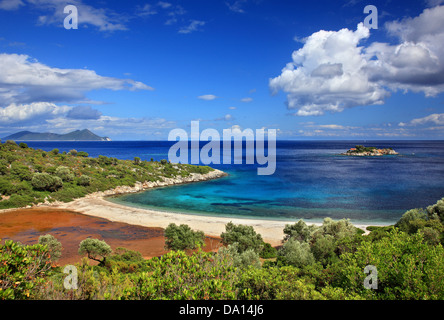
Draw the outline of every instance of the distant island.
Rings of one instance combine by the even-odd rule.
[[[343,153],[341,153],[341,155],[354,156],[374,156],[393,155],[398,155],[399,153],[395,151],[391,148],[385,148],[381,149],[376,147],[365,147],[361,145],[357,145],[353,148],[351,148],[347,151]]]
[[[41,141],[111,141],[111,139],[107,137],[101,137],[95,134],[87,129],[82,130],[76,130],[65,134],[47,133],[41,133],[26,131],[21,131],[1,139],[3,140],[26,141],[36,140]]]

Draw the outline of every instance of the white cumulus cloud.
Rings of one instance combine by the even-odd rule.
[[[80,69],[64,69],[51,67],[37,61],[26,55],[10,54],[0,54],[0,79],[0,105],[8,105],[12,103],[53,102],[77,102],[85,99],[85,93],[90,91],[99,89],[122,90],[152,90],[154,89],[140,82],[129,79],[121,79],[110,77],[100,76],[94,70]]]
[[[50,24],[58,25],[63,27],[63,22],[66,16],[63,9],[68,4],[76,6],[78,10],[78,18],[79,28],[83,25],[91,25],[98,28],[101,31],[107,31],[128,30],[124,23],[126,19],[119,14],[111,11],[105,6],[97,8],[87,4],[85,4],[80,0],[73,0],[69,1],[59,0],[28,0],[26,1],[39,10],[44,10],[46,14],[39,16],[38,21],[41,24],[49,25]]]
[[[1,1],[0,2],[0,9],[7,10],[16,10],[20,7],[25,5],[24,4],[22,0],[3,0]]]
[[[208,95],[204,95],[198,96],[198,99],[210,101],[216,99],[217,97],[217,96],[210,94],[206,94]]]
[[[287,105],[289,109],[297,109],[296,115],[320,115],[327,111],[339,112],[347,108],[363,105],[383,103],[384,98],[388,96],[388,92],[380,86],[369,81],[367,74],[364,70],[368,64],[365,55],[362,51],[362,47],[358,46],[360,41],[369,37],[369,31],[363,24],[359,24],[356,31],[345,29],[337,31],[326,31],[322,30],[313,34],[305,40],[304,46],[292,54],[292,62],[288,63],[279,76],[269,80],[269,84],[274,94],[281,90],[287,93]]]
[[[10,124],[12,123],[23,122],[40,117],[50,118],[58,116],[67,112],[72,109],[68,106],[58,106],[52,103],[44,102],[36,102],[29,104],[12,104],[6,107],[0,109],[0,123]]]
[[[269,86],[274,94],[280,91],[287,93],[287,108],[297,110],[294,114],[300,116],[321,115],[327,112],[340,112],[347,108],[378,104],[383,104],[385,99],[393,92],[399,90],[425,93],[428,98],[444,91],[444,45],[444,6],[437,6],[425,10],[417,17],[387,23],[385,27],[388,33],[397,37],[398,44],[374,42],[364,46],[370,39],[370,30],[360,23],[355,31],[344,28],[338,31],[319,31],[304,39],[302,48],[293,52],[291,61],[282,70],[281,74],[269,80]]]
[[[178,33],[183,34],[188,34],[192,32],[197,31],[207,23],[205,21],[195,20],[191,20],[189,24],[179,29]]]
[[[408,123],[402,122],[399,123],[399,126],[403,127],[408,126],[415,126],[427,124],[444,125],[444,113],[438,114],[434,113],[436,114],[431,114],[427,116],[421,118],[417,118],[410,121]]]

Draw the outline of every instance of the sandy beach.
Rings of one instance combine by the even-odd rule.
[[[131,207],[118,204],[108,201],[102,197],[97,198],[82,198],[68,203],[58,204],[51,207],[63,210],[69,210],[78,212],[87,215],[106,219],[113,221],[148,227],[165,228],[171,223],[180,224],[188,224],[192,229],[203,231],[206,235],[219,237],[221,233],[225,231],[225,225],[231,221],[236,224],[252,225],[256,231],[261,234],[265,241],[273,245],[280,245],[283,237],[283,229],[288,222],[281,221],[259,220],[241,219],[195,215],[165,212],[161,211]]]
[[[272,220],[249,219],[195,215],[160,211],[126,206],[106,200],[106,197],[86,197],[67,203],[61,203],[53,205],[50,207],[66,210],[75,211],[86,215],[103,218],[111,221],[122,222],[133,225],[158,228],[166,228],[170,223],[181,224],[188,224],[192,229],[202,231],[208,236],[215,237],[219,237],[221,233],[225,231],[225,225],[231,221],[235,224],[240,224],[252,226],[257,233],[261,234],[264,240],[274,246],[280,245],[284,235],[283,230],[286,225],[296,222]],[[365,231],[368,225],[359,224],[355,224],[355,226]],[[320,223],[312,223],[318,225]]]

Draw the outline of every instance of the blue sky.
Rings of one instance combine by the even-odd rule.
[[[200,120],[200,129],[213,128],[221,132],[224,128],[277,129],[278,139],[444,139],[444,7],[440,0],[420,1],[297,1],[245,0],[125,1],[0,0],[0,137],[23,130],[61,133],[87,128],[98,134],[117,140],[165,140],[172,128],[188,129],[192,120]],[[63,10],[67,4],[76,6],[78,13],[78,29],[64,29],[64,21],[67,15]],[[364,7],[370,4],[377,8],[378,29],[370,29],[363,23],[368,14],[364,13]]]

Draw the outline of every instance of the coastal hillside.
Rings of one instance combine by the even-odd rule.
[[[101,137],[95,134],[87,129],[82,130],[76,130],[65,134],[47,133],[41,133],[26,131],[21,131],[3,138],[4,141],[8,140],[21,141],[31,141],[35,140],[40,141],[112,141],[107,137]]]
[[[24,143],[17,144],[13,141],[9,140],[0,144],[0,209],[23,207],[40,203],[58,201],[67,202],[94,192],[104,191],[124,186],[133,187],[138,183],[145,184],[161,182],[169,179],[174,182],[191,181],[189,177],[195,174],[206,174],[215,170],[206,166],[196,166],[184,164],[171,164],[167,160],[155,161],[143,161],[137,157],[132,160],[119,160],[115,158],[100,156],[92,159],[86,152],[74,150],[61,153],[56,149],[49,152],[30,148]]]

